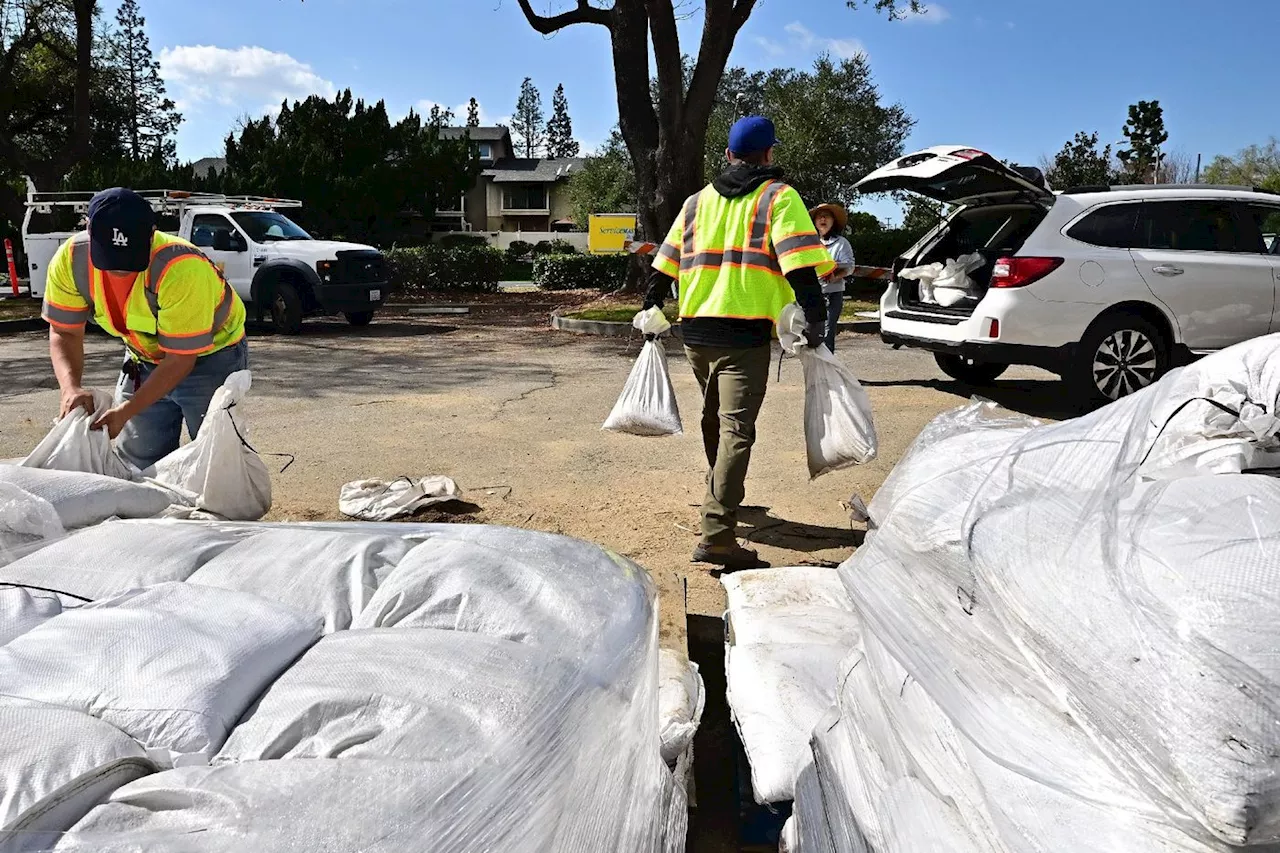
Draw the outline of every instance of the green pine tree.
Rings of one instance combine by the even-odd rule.
[[[531,78],[526,77],[521,86],[521,92],[511,122],[511,130],[518,148],[522,148],[527,159],[537,157],[542,150],[546,141],[543,108],[540,92],[532,82]]]
[[[145,29],[145,19],[141,14],[136,0],[123,0],[116,13],[117,30],[107,36],[107,56],[125,122],[123,129],[128,156],[134,160],[172,160],[174,152],[173,137],[182,119],[173,101],[167,97],[158,62],[154,59]]]
[[[553,96],[553,114],[546,128],[546,141],[547,156],[551,158],[577,157],[580,152],[580,145],[573,137],[573,128],[563,84],[559,84]]]

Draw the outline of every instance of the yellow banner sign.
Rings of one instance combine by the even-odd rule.
[[[619,254],[625,252],[625,244],[634,237],[637,219],[635,214],[592,214],[589,218],[589,252],[593,254]]]

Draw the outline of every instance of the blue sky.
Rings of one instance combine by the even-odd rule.
[[[1128,103],[1158,98],[1164,107],[1171,151],[1205,159],[1280,134],[1280,115],[1272,101],[1280,2],[1273,0],[941,0],[922,18],[892,22],[866,9],[849,11],[842,0],[762,0],[740,37],[730,63],[753,68],[809,65],[818,52],[866,51],[884,98],[902,103],[917,121],[908,149],[947,143],[969,144],[1018,162],[1036,163],[1080,130],[1098,130],[1104,142],[1119,139]],[[179,134],[179,156],[190,158],[220,154],[221,140],[239,115],[260,115],[279,100],[348,87],[367,100],[384,99],[394,115],[431,102],[457,107],[475,96],[489,121],[510,115],[523,77],[532,76],[547,104],[557,83],[565,84],[577,135],[588,148],[602,141],[617,118],[607,34],[599,27],[575,27],[545,39],[528,28],[514,0],[219,0],[193,16],[191,4],[174,0],[139,0],[169,87],[187,117]],[[686,50],[696,50],[701,4],[687,0]],[[570,0],[534,0],[535,9],[565,8]]]

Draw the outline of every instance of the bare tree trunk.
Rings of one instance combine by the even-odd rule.
[[[618,105],[620,130],[631,157],[637,181],[637,237],[659,243],[678,215],[685,199],[701,187],[706,129],[719,85],[737,34],[752,12],[757,0],[705,0],[703,32],[695,71],[687,93],[684,86],[684,70],[673,0],[616,0],[610,10],[590,6],[587,0],[577,0],[574,9],[549,17],[534,13],[528,0],[517,0],[532,28],[547,35],[574,24],[590,23],[604,26],[610,31]],[[657,104],[650,89],[650,36],[657,73]],[[634,264],[626,289],[632,292],[642,286],[643,278]]]

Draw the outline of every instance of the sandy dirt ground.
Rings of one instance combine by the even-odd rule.
[[[298,337],[251,334],[252,393],[243,406],[251,441],[262,454],[290,454],[295,460],[280,474],[284,458],[272,456],[275,505],[269,517],[278,520],[338,519],[338,487],[351,479],[446,474],[465,488],[465,503],[425,515],[425,520],[494,523],[567,534],[607,546],[647,567],[661,592],[663,644],[682,648],[686,611],[717,616],[725,606],[721,586],[707,568],[688,561],[696,540],[705,464],[697,429],[701,398],[681,350],[670,343],[672,375],[687,433],[655,440],[600,431],[638,351],[639,340],[579,337],[546,329],[549,308],[583,296],[531,294],[470,300],[478,303],[468,317],[421,316],[391,310],[361,331],[333,321],[310,321]],[[803,382],[798,362],[785,362],[780,382],[773,380],[760,418],[741,534],[773,565],[836,564],[849,556],[863,537],[842,505],[855,492],[868,501],[920,429],[938,413],[963,403],[975,390],[944,378],[927,353],[890,350],[873,334],[844,333],[837,353],[865,381],[873,404],[880,440],[880,457],[871,464],[808,481],[803,438]],[[0,337],[0,458],[21,457],[39,440],[56,414],[57,397],[43,332]],[[1063,417],[1060,388],[1047,373],[1017,369],[983,395],[1016,410],[1044,417]],[[90,336],[86,383],[110,388],[120,361],[120,345],[106,337]]]

